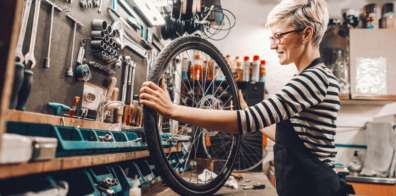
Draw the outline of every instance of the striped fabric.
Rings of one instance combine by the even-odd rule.
[[[291,80],[280,92],[257,104],[244,110],[237,111],[239,128],[244,133],[251,132],[285,120],[290,119],[295,131],[304,142],[305,146],[310,149],[312,153],[329,166],[334,168],[333,164],[336,153],[334,142],[336,125],[337,113],[340,107],[340,102],[338,96],[339,90],[339,85],[338,80],[327,67],[313,67],[307,69],[300,73],[295,75]]]

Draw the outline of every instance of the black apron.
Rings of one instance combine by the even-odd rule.
[[[302,139],[298,135],[291,124],[290,120],[286,120],[276,124],[276,143],[274,146],[274,158],[275,166],[276,186],[277,192],[279,196],[347,196],[349,193],[354,194],[353,186],[346,184],[345,177],[349,173],[339,172],[337,175],[334,170],[321,161],[314,155],[310,151],[304,144]],[[322,63],[321,59],[317,57],[306,69]]]

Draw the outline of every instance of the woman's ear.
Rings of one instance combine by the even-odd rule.
[[[307,43],[310,41],[311,41],[311,40],[313,36],[313,28],[310,26],[309,26],[304,30],[303,34],[303,38],[302,36],[304,42]]]

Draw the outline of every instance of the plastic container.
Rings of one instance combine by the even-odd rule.
[[[372,4],[368,4],[363,8],[364,12],[365,21],[364,24],[365,24],[364,28],[371,29],[378,29],[379,27],[379,22],[377,16],[377,11],[376,4],[374,3],[370,3]]]
[[[240,62],[238,55],[235,60],[235,63],[236,67],[234,71],[233,69],[233,76],[236,82],[237,81],[243,81],[243,65],[241,61]]]
[[[395,21],[394,4],[392,3],[386,3],[381,6],[381,14],[382,16],[380,20],[380,28],[389,29],[394,29],[395,27]]]
[[[110,166],[113,170],[118,178],[119,181],[123,190],[121,194],[120,192],[118,195],[125,196],[129,196],[130,193],[132,188],[135,186],[139,186],[140,184],[139,177],[140,175],[134,165],[133,168],[135,169],[123,168],[117,164],[112,164],[114,165],[110,165]],[[137,177],[136,178],[136,182],[135,180],[133,176]]]
[[[261,60],[260,63],[260,80],[258,81],[263,82],[265,82],[266,72],[266,67],[265,69],[266,62],[265,60]]]
[[[205,80],[207,79],[208,63],[209,62],[205,60],[204,62],[203,60],[202,73],[202,79]]]
[[[207,65],[206,70],[206,80],[211,81],[214,79],[214,72],[215,66],[215,62],[211,57]]]
[[[32,153],[32,140],[27,137],[21,135],[9,133],[5,133],[3,134],[2,135],[2,139],[0,157],[0,164],[8,164],[26,162],[31,159]]]
[[[112,131],[104,130],[73,127],[61,126],[55,126],[47,124],[16,122],[7,122],[7,132],[28,136],[52,138],[56,138],[58,141],[56,152],[56,157],[70,156],[75,155],[98,153],[100,153],[130,151],[138,149],[146,149],[148,145],[144,142],[136,143],[129,141],[136,139],[137,137],[136,133],[126,133],[122,131]],[[107,135],[112,139],[109,141],[100,141],[99,136],[105,136]]]
[[[260,81],[260,64],[259,57],[258,55],[254,55],[252,65],[252,73],[251,80],[252,82],[256,82]]]
[[[225,58],[228,65],[229,66],[231,67],[231,59],[230,55],[227,55]]]
[[[249,56],[245,56],[244,58],[243,65],[243,81],[247,81],[246,82],[250,81],[250,77],[249,79],[250,73],[250,65]]]
[[[362,166],[360,161],[359,160],[358,155],[358,151],[355,151],[354,154],[353,158],[351,159],[349,167],[348,166],[349,171],[354,172],[360,172],[361,170],[361,166]]]
[[[202,80],[202,76],[203,62],[200,54],[196,54],[194,57],[194,63],[192,76],[192,80]]]
[[[189,71],[190,61],[188,61],[188,58],[183,58],[182,63],[182,78],[183,80],[187,80],[189,79],[189,75],[188,73]]]
[[[225,77],[220,67],[216,64],[215,65],[215,74],[214,72],[215,76],[215,81],[224,81],[225,79]]]
[[[103,193],[107,192],[104,190],[108,189],[106,190],[112,189],[117,196],[119,192],[120,193],[130,190],[123,190],[123,189],[120,182],[119,181],[115,172],[112,168],[106,165],[101,165],[99,166],[95,166],[88,169],[87,170],[90,175],[91,176],[94,183],[97,184],[97,189]],[[111,185],[107,187],[104,185],[102,185],[107,179],[116,180],[118,183]]]
[[[134,185],[129,191],[129,196],[141,196],[141,190],[138,186],[138,182],[139,182],[136,174],[135,176]]]
[[[58,141],[56,138],[40,137],[30,137],[28,138],[32,140],[32,155],[31,160],[34,161],[49,160],[55,158]]]

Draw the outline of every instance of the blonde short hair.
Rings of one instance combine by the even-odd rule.
[[[266,27],[271,27],[276,24],[280,22],[286,22],[297,29],[303,29],[309,26],[313,27],[313,32],[312,43],[318,46],[322,39],[327,27],[329,19],[327,4],[324,0],[283,0],[268,14]]]

